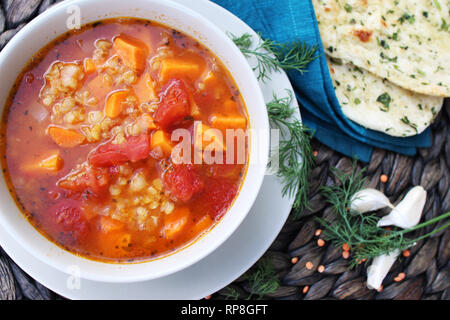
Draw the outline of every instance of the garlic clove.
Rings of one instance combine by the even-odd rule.
[[[395,208],[394,207],[386,196],[381,192],[375,189],[371,188],[367,188],[361,190],[354,194],[351,200],[351,209],[356,211],[360,213],[363,213],[371,211],[375,211],[385,207]]]
[[[378,290],[382,284],[382,282],[391,268],[395,262],[400,253],[400,250],[395,250],[390,253],[378,256],[379,257],[374,258],[372,263],[367,269],[367,287],[370,289],[374,289]]]
[[[405,229],[415,226],[420,220],[421,216],[426,200],[426,191],[420,186],[416,186],[409,191],[396,207],[392,210],[390,214],[379,220],[377,226],[381,226],[394,225]],[[367,270],[367,286],[371,289],[379,289],[385,277],[396,260],[401,251],[395,250],[387,255],[382,255],[374,258],[372,263]]]
[[[420,186],[416,186],[409,191],[398,205],[392,210],[390,214],[380,219],[377,225],[381,227],[383,226],[394,225],[405,229],[410,228],[416,225],[420,220],[425,203],[427,194],[425,190]]]

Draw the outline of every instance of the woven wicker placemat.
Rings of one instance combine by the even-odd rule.
[[[318,191],[320,185],[333,183],[333,176],[329,168],[338,168],[348,172],[352,166],[352,159],[345,157],[314,140],[313,147],[317,151],[316,166],[311,177],[310,201],[312,207],[303,213],[300,219],[296,220],[289,218],[279,235],[264,256],[271,260],[280,283],[278,290],[262,298],[275,299],[411,299],[450,300],[450,229],[438,233],[427,239],[421,241],[411,248],[409,257],[404,257],[396,262],[383,283],[384,287],[381,292],[366,289],[366,266],[361,265],[354,269],[349,269],[347,259],[342,258],[342,249],[329,244],[319,246],[317,242],[321,237],[314,234],[319,227],[313,216],[328,216],[332,211]],[[383,191],[393,203],[397,202],[411,186],[422,185],[427,191],[428,195],[423,216],[427,220],[450,210],[450,100],[446,99],[444,108],[432,125],[433,144],[431,148],[421,149],[415,157],[409,157],[376,149],[369,164],[357,164],[368,168],[366,172],[370,186]],[[16,265],[0,248],[0,299],[63,299],[31,278]],[[59,0],[3,0],[0,15],[0,49],[31,19]],[[248,297],[248,281],[242,276],[230,285],[243,298]],[[213,295],[212,299],[225,299],[224,289]],[[401,272],[405,272],[406,278],[399,282],[393,280]],[[385,184],[380,181],[381,174],[387,175],[389,179]],[[440,225],[421,230],[419,235],[430,231]],[[306,262],[312,263],[312,269],[306,268]],[[298,261],[292,264],[292,258]]]
[[[279,299],[381,299],[416,300],[420,299],[435,300],[450,300],[450,229],[443,230],[424,240],[420,241],[410,249],[410,256],[398,259],[383,282],[383,291],[369,290],[366,286],[366,266],[362,264],[353,270],[348,267],[348,260],[342,257],[342,249],[326,243],[318,243],[320,236],[315,236],[315,231],[320,227],[313,216],[329,217],[332,211],[318,191],[318,186],[335,183],[330,168],[337,168],[349,173],[352,168],[352,159],[342,156],[316,141],[312,142],[317,153],[316,165],[311,178],[312,187],[310,191],[311,210],[305,211],[299,220],[288,219],[279,235],[265,255],[273,261],[281,286],[267,297]],[[427,191],[427,200],[423,212],[422,221],[431,219],[450,210],[450,99],[446,99],[444,108],[432,126],[432,148],[420,149],[416,157],[409,157],[387,151],[376,149],[369,164],[357,164],[366,167],[366,175],[369,187],[375,188],[384,192],[394,204],[401,200],[406,192],[413,186],[422,185]],[[246,279],[242,277],[233,283],[232,287],[245,295],[247,287]],[[442,225],[437,224],[415,233],[414,236],[420,236]],[[401,282],[395,279],[399,273],[405,273],[406,277]],[[381,174],[386,174],[389,178],[385,184],[380,181]],[[310,271],[306,266],[307,261],[314,265]]]

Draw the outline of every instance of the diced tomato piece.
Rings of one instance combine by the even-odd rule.
[[[231,164],[227,164],[225,163],[226,159],[224,155],[224,163],[222,164],[218,164],[214,163],[206,167],[208,173],[213,177],[219,178],[236,179],[240,177],[244,169],[242,165]]]
[[[91,168],[88,174],[87,187],[92,189],[92,190],[95,194],[99,195],[103,194],[106,189],[108,188],[109,184],[110,177],[109,175],[109,171],[100,169],[101,168]]]
[[[107,144],[99,147],[96,151],[91,154],[88,159],[90,164],[97,167],[104,167],[118,165],[122,164],[128,161],[127,155],[123,153],[120,149],[114,148],[112,144]]]
[[[58,186],[65,189],[76,192],[84,192],[88,191],[93,194],[97,196],[101,196],[107,189],[109,185],[110,173],[108,169],[104,168],[98,168],[89,166],[85,166],[79,171],[68,173],[70,174],[63,178],[58,182]]]
[[[195,170],[194,165],[175,165],[166,171],[164,175],[164,182],[166,186],[170,191],[172,195],[176,197],[179,200],[185,202],[189,201],[194,195],[201,192],[204,188],[204,184],[202,180]]]
[[[217,101],[212,93],[213,92],[207,91],[195,91],[193,94],[193,99],[196,104],[202,109],[206,107],[207,106],[218,106]]]
[[[151,150],[151,140],[150,135],[142,134],[143,135],[128,137],[126,144],[126,153],[128,157],[129,161],[134,162],[145,159],[148,157]]]
[[[128,161],[134,162],[145,159],[149,156],[151,145],[150,136],[146,134],[142,134],[138,136],[131,136],[123,144],[113,144],[111,141],[101,145],[91,152],[88,158],[90,164],[97,167],[108,167],[122,164]]]
[[[190,109],[189,96],[186,88],[183,82],[178,79],[171,79],[161,92],[160,95],[160,102],[158,108],[154,114],[154,121],[166,130],[185,118],[190,115]]]
[[[194,205],[195,210],[201,212],[209,214],[212,218],[217,220],[225,214],[235,197],[237,193],[238,189],[237,185],[225,179],[210,178],[204,182],[208,187],[206,188],[202,197],[202,201],[197,201]]]
[[[53,216],[50,217],[55,220],[52,222],[55,224],[57,229],[64,233],[64,237],[68,236],[73,240],[77,241],[81,240],[87,236],[88,230],[88,224],[86,219],[83,214],[80,201],[77,201],[69,199],[62,200],[56,205],[50,211]]]

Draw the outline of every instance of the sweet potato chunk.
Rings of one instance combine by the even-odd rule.
[[[40,161],[39,166],[41,168],[46,169],[50,171],[57,171],[61,169],[63,165],[63,160],[59,154],[60,153],[56,152],[47,158]]]
[[[61,128],[59,127],[53,126],[48,129],[48,133],[55,143],[61,147],[70,148],[77,146],[81,144],[85,141],[85,136],[81,134],[74,130]]]
[[[139,42],[123,36],[119,36],[114,39],[114,47],[117,51],[119,55],[122,59],[125,65],[139,73],[145,70],[146,63],[147,51],[144,45],[139,43]]]
[[[158,148],[159,147],[164,154],[169,156],[172,150],[172,144],[168,137],[166,135],[162,130],[159,130],[155,132],[152,135],[151,143],[152,149]]]
[[[63,160],[60,155],[58,150],[53,151],[44,158],[44,157],[39,161],[28,163],[22,166],[22,170],[28,172],[33,172],[37,173],[41,172],[56,172],[60,170],[63,166]]]
[[[218,77],[214,72],[210,71],[203,77],[202,82],[203,82],[206,89],[212,91],[213,94],[216,99],[219,99],[223,97],[227,92],[227,85],[223,78],[222,77]]]
[[[102,251],[104,255],[111,256],[117,256],[117,255],[121,256],[127,254],[127,250],[129,245],[131,241],[131,234],[123,231],[114,231],[103,234],[98,239],[97,247]]]
[[[120,91],[116,91],[110,94],[107,99],[105,107],[105,115],[110,118],[114,118],[118,117],[121,113],[123,108],[122,104],[127,98],[129,94],[129,92],[124,90]]]
[[[202,71],[201,67],[198,63],[180,59],[174,58],[168,58],[161,61],[160,78],[161,82],[165,82],[172,78],[187,78],[193,80],[197,78]]]
[[[213,223],[213,219],[208,215],[206,215],[200,219],[193,227],[191,231],[194,235],[200,234],[202,232],[208,229],[208,227],[212,225]]]
[[[175,238],[185,226],[188,220],[190,213],[190,209],[185,207],[175,209],[166,219],[164,227],[163,227],[162,231],[165,238],[170,240]]]
[[[246,127],[246,120],[244,117],[238,116],[223,116],[216,114],[212,114],[209,118],[209,120],[212,126],[216,128],[224,130],[227,129],[233,129],[238,128],[245,129]]]

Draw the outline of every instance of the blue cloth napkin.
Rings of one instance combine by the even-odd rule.
[[[288,74],[299,102],[302,107],[301,112],[303,122],[309,127],[315,131],[315,137],[324,144],[337,151],[350,157],[356,157],[362,161],[369,162],[374,147],[385,149],[408,155],[414,155],[418,147],[429,147],[432,143],[429,129],[416,136],[401,138],[389,136],[383,133],[364,128],[348,119],[343,113],[335,93],[328,69],[315,15],[313,6],[310,0],[211,0],[230,11],[244,21],[254,30],[261,33],[262,37],[282,43],[290,43],[299,40],[311,45],[319,45],[319,58],[308,65],[308,71],[302,75],[295,71]]]

